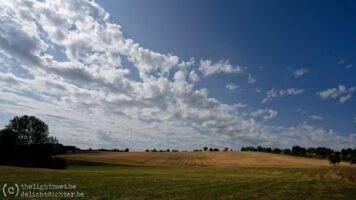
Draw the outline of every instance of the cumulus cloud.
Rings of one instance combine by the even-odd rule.
[[[342,104],[351,99],[352,95],[352,93],[356,92],[356,87],[347,88],[347,87],[343,85],[339,85],[336,87],[327,89],[323,91],[317,93],[317,95],[319,95],[322,100],[333,99],[334,99],[338,98],[340,103]]]
[[[224,60],[214,62],[210,60],[200,60],[198,71],[192,67],[196,64],[193,58],[183,62],[176,55],[159,53],[143,47],[132,39],[124,37],[121,26],[112,22],[107,12],[94,1],[81,0],[73,1],[10,1],[0,0],[2,7],[0,11],[0,58],[5,67],[15,69],[0,72],[0,111],[10,116],[26,114],[35,115],[49,123],[51,133],[64,143],[76,145],[80,147],[91,147],[98,148],[109,145],[116,148],[128,147],[138,150],[149,148],[173,148],[190,149],[202,144],[212,144],[235,147],[243,145],[269,145],[285,147],[295,144],[314,145],[329,145],[335,147],[354,145],[356,140],[354,135],[342,136],[331,130],[305,125],[289,127],[280,127],[268,126],[255,119],[260,117],[265,121],[278,115],[277,110],[263,109],[247,116],[240,112],[248,105],[240,103],[229,105],[210,97],[206,88],[196,89],[194,83],[199,80],[198,72],[205,76],[222,73],[239,74],[244,72],[244,68]],[[290,88],[286,90],[272,91],[267,94],[269,100],[278,96],[295,95],[304,92],[299,89]],[[130,78],[132,73],[137,73],[137,79]],[[24,76],[16,72],[21,70],[26,72]],[[130,67],[125,64],[124,60],[129,63]]]
[[[226,89],[227,89],[231,91],[232,91],[238,88],[238,85],[237,85],[233,83],[230,83],[226,85]]]
[[[192,72],[191,70],[189,74],[189,78],[192,82],[196,82],[200,80],[200,79],[198,75],[195,71],[196,70],[192,70]]]
[[[187,61],[183,61],[177,65],[179,66],[177,67],[184,68],[182,69],[187,68],[194,66],[195,64],[195,58],[193,57],[191,58]]]
[[[293,72],[293,73],[296,78],[300,77],[308,73],[309,71],[309,69],[301,68],[296,70]]]
[[[292,88],[276,90],[274,88],[268,91],[267,90],[266,96],[262,101],[262,103],[265,103],[272,100],[274,98],[285,96],[296,95],[298,95],[304,92],[304,90],[302,89]]]
[[[208,60],[200,60],[200,65],[199,69],[203,74],[205,76],[210,76],[210,75],[223,73],[230,74],[239,74],[244,72],[244,71],[243,67],[231,65],[229,61],[225,60],[221,60],[215,63],[212,62],[214,61]]]

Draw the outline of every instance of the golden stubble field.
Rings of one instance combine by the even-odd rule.
[[[330,166],[329,162],[326,160],[307,158],[277,154],[257,152],[127,152],[93,152],[89,153],[68,154],[62,157],[69,160],[75,160],[107,163],[124,165],[147,166],[198,166],[221,167],[282,167],[295,168],[325,167]],[[349,166],[349,163],[340,163],[339,166]]]
[[[239,199],[243,200],[256,199],[314,200],[337,199],[356,199],[356,166],[350,167],[349,163],[342,163],[336,167],[329,165],[327,160],[313,159],[292,156],[255,152],[162,152],[92,152],[88,153],[65,154],[61,156],[68,160],[67,169],[63,170],[15,167],[9,166],[0,166],[0,185],[12,183],[38,183],[42,184],[51,183],[68,183],[78,186],[78,191],[85,194],[85,199],[182,199],[186,200],[201,199],[212,200]]]

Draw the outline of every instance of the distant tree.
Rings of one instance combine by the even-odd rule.
[[[310,156],[315,156],[316,154],[316,148],[311,147],[307,149],[307,155]]]
[[[334,152],[333,150],[325,147],[317,147],[315,151],[315,153],[317,157],[326,158],[332,153]]]
[[[129,152],[129,149],[127,148],[126,147],[125,152]]]
[[[305,156],[307,152],[308,151],[304,148],[299,146],[294,146],[293,145],[291,154],[298,156]]]
[[[256,151],[258,150],[254,147],[243,147],[242,146],[241,151]]]
[[[226,146],[223,151],[228,151],[229,150]]]
[[[145,152],[150,152],[150,150],[148,149],[146,149]]]
[[[331,153],[328,158],[331,165],[332,163],[334,166],[338,163],[341,162],[341,157],[339,152],[333,152],[335,153]]]
[[[289,149],[285,149],[281,152],[283,152],[283,154],[287,154],[287,155],[291,154],[291,150]]]
[[[349,161],[351,165],[356,164],[356,152],[354,153],[350,156],[350,160]]]
[[[205,151],[209,150],[208,149],[208,147],[206,146],[202,149]]]
[[[74,153],[77,151],[80,151],[80,149],[74,146],[64,146],[65,152],[69,152]]]
[[[342,160],[347,161],[349,161],[352,155],[355,153],[353,149],[349,148],[345,149],[343,149],[341,150],[341,154]]]
[[[271,151],[274,153],[277,153],[278,154],[282,152],[279,148],[275,148]]]
[[[170,149],[167,149],[166,152],[170,152]]]

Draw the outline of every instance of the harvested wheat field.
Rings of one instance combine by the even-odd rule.
[[[223,167],[298,167],[322,167],[331,166],[327,160],[315,159],[301,157],[259,152],[131,152],[127,153],[119,152],[95,152],[89,153],[68,154],[62,157],[69,160],[75,160],[107,163],[125,165],[148,166],[200,166]],[[339,165],[349,165],[346,163],[342,163]]]

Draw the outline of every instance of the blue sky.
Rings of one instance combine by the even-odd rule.
[[[255,85],[247,85],[246,78],[239,75],[214,76],[200,82],[197,87],[208,87],[210,93],[213,97],[230,104],[240,102],[248,103],[254,108],[261,108],[265,106],[260,104],[267,90],[274,88],[284,88],[295,87],[305,89],[305,93],[297,97],[272,101],[268,106],[279,111],[282,114],[269,122],[275,125],[291,125],[305,121],[329,127],[348,133],[356,129],[352,119],[356,114],[355,98],[343,104],[332,101],[321,101],[315,93],[340,84],[351,86],[356,85],[356,48],[356,3],[352,1],[283,1],[279,0],[269,1],[201,1],[197,0],[188,2],[155,0],[145,4],[138,0],[131,1],[98,1],[110,13],[114,21],[125,27],[123,31],[127,37],[133,38],[142,45],[153,50],[165,53],[172,53],[182,58],[188,59],[192,56],[201,59],[208,58],[216,60],[227,59],[242,66],[247,66],[249,71],[257,80]],[[315,122],[300,114],[297,109],[307,110],[310,115],[322,115],[324,120]],[[232,92],[227,92],[224,88],[229,82],[233,82],[244,87]],[[309,73],[299,78],[294,78],[293,72],[301,68],[309,69]],[[353,65],[352,69],[346,69],[346,65]],[[262,93],[256,94],[255,89],[260,89]],[[338,64],[340,60],[344,60],[344,64]]]
[[[50,125],[51,131],[61,142],[86,147],[131,147],[138,150],[155,147],[193,149],[197,146],[211,146],[235,148],[245,145],[257,145],[287,147],[292,145],[311,146],[323,145],[336,148],[353,146],[356,138],[356,4],[352,0],[336,1],[203,1],[153,0],[148,3],[141,0],[101,1],[92,2],[83,0],[62,2],[33,1],[31,5],[23,2],[5,2],[1,9],[0,48],[0,108],[0,125],[5,125],[12,116],[23,114],[32,114],[40,117]]]

